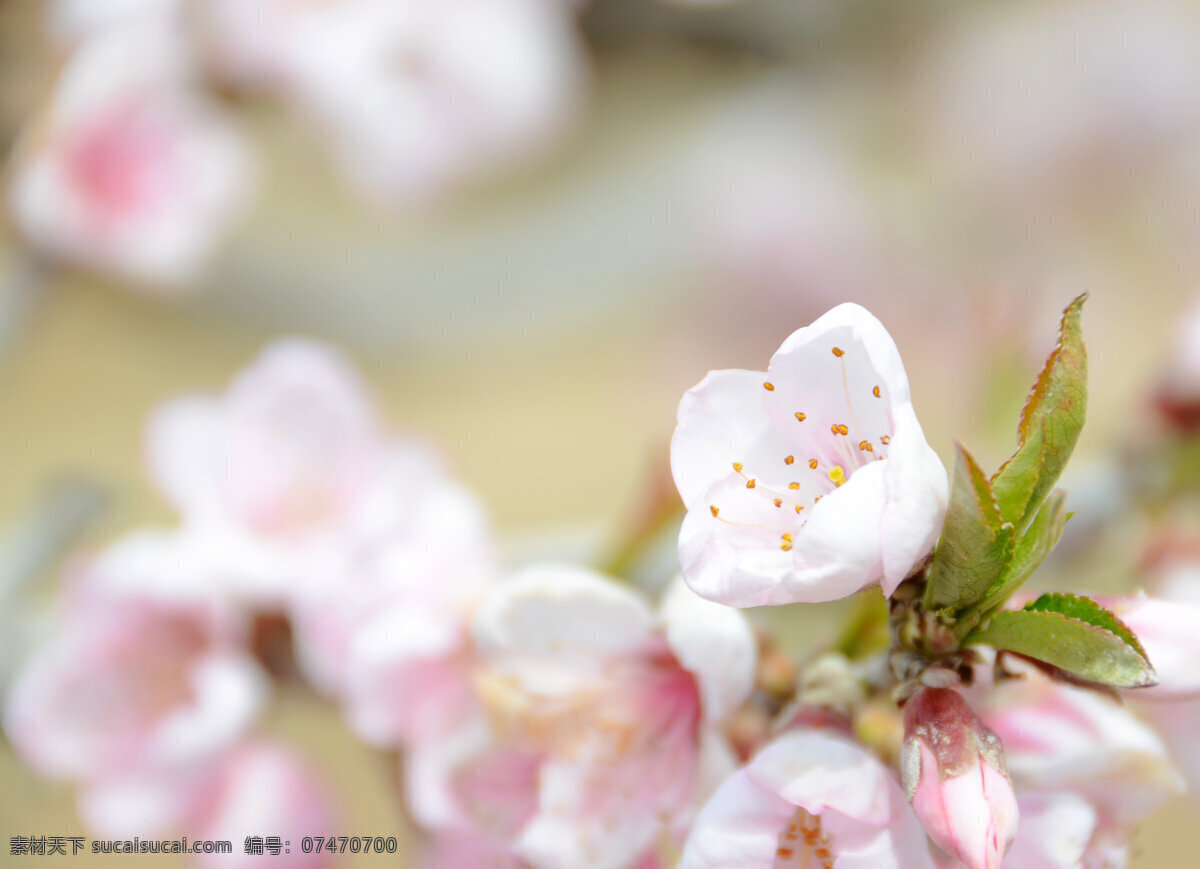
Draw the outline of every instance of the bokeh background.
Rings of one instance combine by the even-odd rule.
[[[461,479],[485,500],[512,562],[546,552],[599,561],[624,537],[662,481],[678,397],[712,368],[762,368],[784,336],[844,299],[867,305],[896,336],[929,441],[947,458],[957,437],[993,467],[1013,448],[1016,417],[1036,369],[1053,344],[1058,313],[1078,292],[1091,292],[1084,320],[1092,367],[1090,415],[1073,464],[1074,483],[1105,516],[1105,490],[1090,474],[1144,436],[1152,393],[1170,359],[1180,318],[1200,284],[1200,5],[1172,0],[1008,2],[773,0],[668,5],[651,0],[555,3],[575,70],[553,126],[532,152],[412,200],[348,182],[327,129],[278,95],[214,83],[208,92],[254,153],[254,186],[200,269],[176,286],[82,263],[36,236],[12,207],[0,238],[0,527],[8,529],[3,581],[24,590],[5,604],[5,679],[38,633],[67,555],[172,517],[143,472],[142,427],[151,408],[180,391],[217,391],[271,339],[295,333],[336,343],[360,366],[391,423],[437,442]],[[295,685],[275,693],[267,728],[294,740],[331,783],[353,830],[407,836],[391,763],[352,739],[332,706]],[[35,125],[72,54],[52,28],[51,2],[0,0],[0,148],[13,186]],[[70,789],[41,782],[0,745],[0,833],[82,833]],[[1135,867],[1185,866],[1197,808],[1183,799],[1147,823],[1137,838]],[[1137,537],[1092,540],[1102,569],[1069,580],[1084,588],[1136,585]],[[777,626],[795,649],[827,633],[831,606]],[[79,524],[61,496],[63,482],[101,495]],[[372,854],[345,865],[380,865],[390,858]]]

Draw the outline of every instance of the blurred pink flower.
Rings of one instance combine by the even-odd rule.
[[[1126,697],[1134,702],[1138,712],[1149,720],[1165,740],[1193,790],[1200,789],[1200,741],[1195,737],[1200,730],[1200,698],[1188,689],[1195,685],[1197,656],[1191,653],[1196,633],[1194,615],[1200,604],[1200,555],[1194,537],[1185,535],[1165,537],[1148,566],[1150,586],[1159,598],[1150,598],[1156,605],[1150,613],[1165,612],[1162,622],[1137,627],[1131,622],[1160,676],[1160,686],[1148,691],[1126,692]]]
[[[893,776],[867,749],[833,731],[797,730],[777,738],[722,784],[695,820],[678,869],[786,869],[809,866],[844,869],[921,869],[933,866],[924,833]]]
[[[28,242],[48,257],[160,288],[194,279],[226,227],[243,207],[252,181],[251,157],[240,137],[193,87],[185,49],[169,27],[152,25],[108,28],[79,47],[63,72],[49,107],[26,129],[15,154],[8,200],[16,225]]]
[[[737,606],[824,601],[844,597],[877,582],[889,595],[933,545],[940,531],[948,496],[947,473],[925,438],[912,406],[907,378],[896,346],[880,322],[858,305],[842,304],[787,339],[764,371],[715,370],[683,396],[670,452],[674,479],[688,510],[680,535],[679,552],[684,578],[702,597]]]
[[[1200,619],[1200,603],[1172,601],[1141,594],[1127,597],[1098,597],[1098,601],[1118,616],[1134,633],[1143,647],[1158,678],[1158,684],[1127,693],[1131,699],[1150,701],[1164,701],[1200,698]]]
[[[369,546],[347,552],[337,570],[313,577],[293,593],[291,611],[299,662],[311,680],[341,700],[351,727],[360,737],[376,745],[395,746],[458,722],[470,708],[472,693],[469,675],[471,663],[470,620],[475,606],[493,577],[494,556],[488,520],[476,497],[446,480],[411,488],[404,500],[404,513]]]
[[[177,28],[183,27],[185,7],[189,0],[49,0],[44,5],[48,32],[55,41],[68,48],[75,47],[106,29],[117,27],[134,27],[150,24],[166,25]]]
[[[1004,665],[1020,675],[998,682],[989,690],[982,684],[974,694],[983,720],[1001,739],[1009,772],[1020,793],[1071,791],[1085,798],[1097,809],[1101,827],[1121,828],[1146,818],[1183,789],[1183,782],[1160,737],[1128,708],[1100,692],[1072,686],[1050,679],[1036,670],[1007,659]]]
[[[440,460],[423,444],[386,436],[360,378],[333,348],[294,339],[271,345],[218,396],[187,396],[169,401],[155,412],[146,431],[148,460],[154,481],[183,516],[188,532],[203,542],[215,581],[229,584],[228,591],[257,604],[280,607],[309,578],[342,577],[363,557],[363,547],[382,545],[399,529],[413,528],[423,493],[445,484]]]
[[[187,835],[190,840],[210,839],[231,841],[232,854],[194,854],[189,859],[195,865],[203,867],[279,866],[288,869],[316,869],[336,862],[330,851],[304,853],[302,846],[303,837],[335,835],[339,829],[327,793],[329,789],[295,753],[283,746],[258,738],[232,746],[209,763],[171,774],[159,771],[115,777],[85,788],[81,795],[81,813],[90,830],[111,837]],[[280,837],[280,853],[247,854],[244,848],[248,836]]]
[[[425,869],[522,869],[530,869],[530,865],[512,853],[508,847],[487,838],[460,831],[438,835],[424,851],[419,865]],[[669,864],[665,862],[654,852],[649,852],[644,859],[629,866],[628,869],[668,869]]]
[[[679,841],[698,802],[734,766],[730,748],[718,729],[751,689],[756,655],[752,633],[739,613],[698,599],[679,582],[668,591],[657,618],[639,596],[584,569],[562,566],[532,567],[498,586],[487,596],[476,615],[475,634],[479,668],[474,677],[482,712],[454,731],[416,742],[410,759],[408,789],[416,817],[432,829],[474,831],[508,847],[512,854],[539,869],[631,869],[642,864],[663,841]]]
[[[490,869],[527,869],[528,865],[511,853],[507,846],[484,837],[461,831],[455,831],[436,836],[425,849],[417,865],[423,869],[479,869],[483,867]]]
[[[290,869],[312,869],[333,864],[336,860],[330,851],[304,853],[300,843],[305,836],[326,836],[343,828],[335,826],[336,818],[328,796],[329,787],[296,755],[285,747],[257,740],[242,746],[226,755],[215,773],[206,804],[201,805],[188,827],[193,838],[228,839],[234,843],[234,855],[201,855],[195,860],[200,866],[227,867],[281,866]],[[290,853],[254,855],[244,853],[242,846],[247,836],[278,836],[289,844]]]
[[[928,834],[939,847],[961,860],[969,869],[998,869],[1017,832],[1018,806],[1006,769],[1003,746],[992,731],[985,727],[958,692],[947,688],[923,688],[909,698],[904,707],[905,740],[901,756],[902,780],[914,810]]]
[[[416,0],[338,0],[317,3],[292,0],[223,0],[206,4],[204,12],[209,55],[225,78],[281,93],[323,131],[347,180],[368,198],[406,206],[435,198],[464,181],[537,155],[561,137],[583,92],[585,70],[570,8],[560,0],[443,0],[433,4]]]
[[[1128,840],[1120,831],[1103,827],[1097,809],[1083,797],[1069,791],[1047,793],[1037,792],[1019,795],[1017,800],[1020,812],[1020,830],[1006,859],[1006,864],[1024,869],[1117,869],[1126,865],[1128,858]]]
[[[205,585],[180,552],[175,537],[145,534],[122,541],[89,564],[66,592],[61,624],[49,643],[37,652],[16,677],[6,710],[5,727],[21,758],[42,775],[92,782],[152,770],[177,770],[208,762],[236,740],[256,718],[266,690],[265,677],[243,646],[243,625]]]

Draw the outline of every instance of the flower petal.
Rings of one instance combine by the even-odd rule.
[[[678,407],[678,423],[672,439],[670,452],[672,473],[685,505],[690,508],[699,503],[711,486],[728,475],[734,462],[773,471],[779,482],[784,480],[783,457],[791,452],[790,444],[770,423],[764,405],[764,372],[736,370],[714,370],[685,394]]]
[[[838,869],[927,869],[932,866],[924,833],[908,807],[897,781],[867,750],[831,733],[810,730],[789,732],[775,741],[723,783],[695,820],[678,869],[772,869],[785,860],[814,856],[799,836],[784,839],[802,809],[828,838]],[[783,854],[784,842],[789,842],[790,855]]]
[[[151,414],[144,437],[148,468],[153,481],[176,509],[189,515],[198,510],[215,508],[218,495],[216,487],[219,471],[217,449],[220,418],[217,404],[213,399],[203,396],[186,396],[173,399],[156,408]]]
[[[1174,700],[1200,697],[1200,614],[1200,604],[1171,601],[1140,595],[1135,597],[1115,598],[1098,598],[1098,602],[1114,612],[1134,633],[1145,650],[1159,682],[1156,686],[1137,690],[1133,696],[1140,700]]]
[[[653,640],[654,616],[643,599],[602,576],[584,568],[553,564],[528,567],[509,581],[499,584],[480,605],[474,623],[475,643],[480,655],[499,673],[508,673],[523,681],[523,688],[536,695],[574,690],[580,679],[597,676],[610,656],[641,649]]]
[[[701,598],[688,588],[678,576],[664,594],[660,615],[668,644],[681,665],[695,676],[700,689],[703,716],[709,721],[719,721],[730,715],[748,696],[754,683],[757,654],[755,638],[747,621],[739,611]]]

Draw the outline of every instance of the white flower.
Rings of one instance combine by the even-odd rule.
[[[31,244],[47,256],[84,268],[113,273],[145,285],[168,287],[194,279],[225,228],[241,210],[252,181],[251,153],[237,133],[194,87],[184,48],[168,26],[152,25],[110,28],[89,40],[70,58],[48,109],[28,128],[17,149],[9,200],[16,226]]]
[[[475,637],[479,666],[475,681],[482,713],[455,731],[415,743],[409,763],[409,788],[416,817],[436,830],[459,829],[506,844],[513,854],[537,869],[632,869],[664,840],[678,842],[699,801],[734,766],[730,749],[719,729],[731,712],[743,702],[752,686],[756,655],[753,634],[739,612],[698,599],[679,582],[668,592],[657,617],[638,595],[580,567],[534,566],[495,588],[476,612]]]
[[[1128,841],[1122,830],[1103,827],[1097,808],[1080,796],[1069,791],[1061,792],[1019,794],[1017,800],[1020,812],[1020,831],[1007,856],[1007,864],[1025,869],[1117,869],[1126,865],[1128,857]]]
[[[206,762],[238,738],[256,717],[266,692],[265,676],[244,647],[244,625],[219,597],[211,593],[174,536],[145,534],[123,540],[86,568],[64,597],[65,613],[58,631],[17,675],[5,714],[6,731],[24,760],[43,775],[93,782],[151,770],[169,770]]]
[[[737,606],[825,601],[844,597],[878,581],[888,595],[932,548],[940,532],[948,497],[947,473],[925,438],[912,406],[907,378],[896,346],[880,322],[858,305],[842,304],[788,338],[773,357],[766,373],[737,370],[714,371],[682,398],[670,451],[674,480],[688,509],[678,548],[686,582],[703,597]]]
[[[456,724],[470,706],[471,613],[493,576],[491,533],[480,503],[463,488],[446,482],[409,495],[411,513],[362,551],[348,552],[337,569],[306,584],[293,594],[291,609],[298,660],[308,676],[320,687],[341,699],[351,728],[362,738],[376,745],[395,746]]]
[[[1183,782],[1158,734],[1126,707],[1100,693],[1057,682],[1032,669],[1008,660],[1005,667],[1018,669],[1021,677],[999,681],[988,691],[983,683],[974,694],[982,698],[977,705],[983,720],[1001,739],[1009,772],[1020,793],[1072,791],[1088,800],[1098,811],[1102,825],[1124,825],[1142,820],[1183,789]]]
[[[787,733],[768,745],[745,767],[726,779],[696,819],[678,869],[783,869],[814,867],[846,869],[926,869],[933,866],[923,831],[892,774],[867,749],[832,731],[802,730]]]
[[[337,820],[330,804],[328,784],[320,779],[300,757],[282,745],[262,739],[251,739],[233,746],[211,762],[172,774],[128,770],[126,775],[87,786],[80,792],[80,813],[89,829],[100,835],[114,838],[187,836],[191,839],[223,839],[235,842],[233,854],[195,856],[196,865],[207,867],[257,866],[265,859],[269,864],[296,869],[317,869],[337,862],[333,852],[304,852],[299,844],[302,837],[328,834]],[[245,854],[240,844],[250,835],[278,835],[284,843],[278,856]]]
[[[211,567],[213,578],[236,596],[256,604],[282,605],[298,590],[354,573],[365,552],[394,551],[408,539],[409,566],[432,563],[452,545],[446,539],[458,529],[468,535],[462,551],[470,558],[479,544],[485,549],[491,544],[472,534],[480,524],[433,529],[437,516],[452,526],[463,513],[473,517],[473,503],[458,510],[437,508],[424,517],[422,512],[446,501],[435,494],[453,489],[448,501],[471,501],[448,481],[438,457],[423,443],[387,436],[364,385],[348,362],[334,349],[308,341],[286,340],[270,345],[221,395],[184,396],[169,401],[153,414],[146,434],[148,461],[155,482],[177,509]]]
[[[340,0],[295,3],[279,0],[215,0],[203,11],[211,53],[221,73],[236,81],[279,91],[305,116],[315,121],[328,141],[347,180],[364,195],[377,201],[408,205],[439,197],[460,183],[537,154],[559,139],[570,121],[586,74],[571,12],[560,0]]]

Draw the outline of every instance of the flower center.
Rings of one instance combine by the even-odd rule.
[[[776,854],[772,869],[833,869],[835,856],[832,846],[832,838],[823,828],[819,817],[811,814],[802,808],[797,808],[779,836]]]
[[[742,522],[740,516],[721,516],[721,505],[709,505],[714,518],[727,524],[779,530],[779,549],[791,551],[795,533],[808,522],[804,512],[851,479],[854,473],[871,462],[886,459],[892,432],[892,422],[885,396],[872,369],[863,365],[859,354],[834,346],[830,349],[839,369],[843,396],[813,395],[813,407],[794,411],[785,403],[787,422],[782,432],[795,450],[779,457],[781,465],[772,457],[756,456],[752,467],[741,460],[732,462],[732,469],[745,481],[745,488],[780,511],[778,522]],[[768,381],[762,384],[773,401],[803,400],[792,391]],[[776,425],[780,425],[780,415],[775,415]]]

